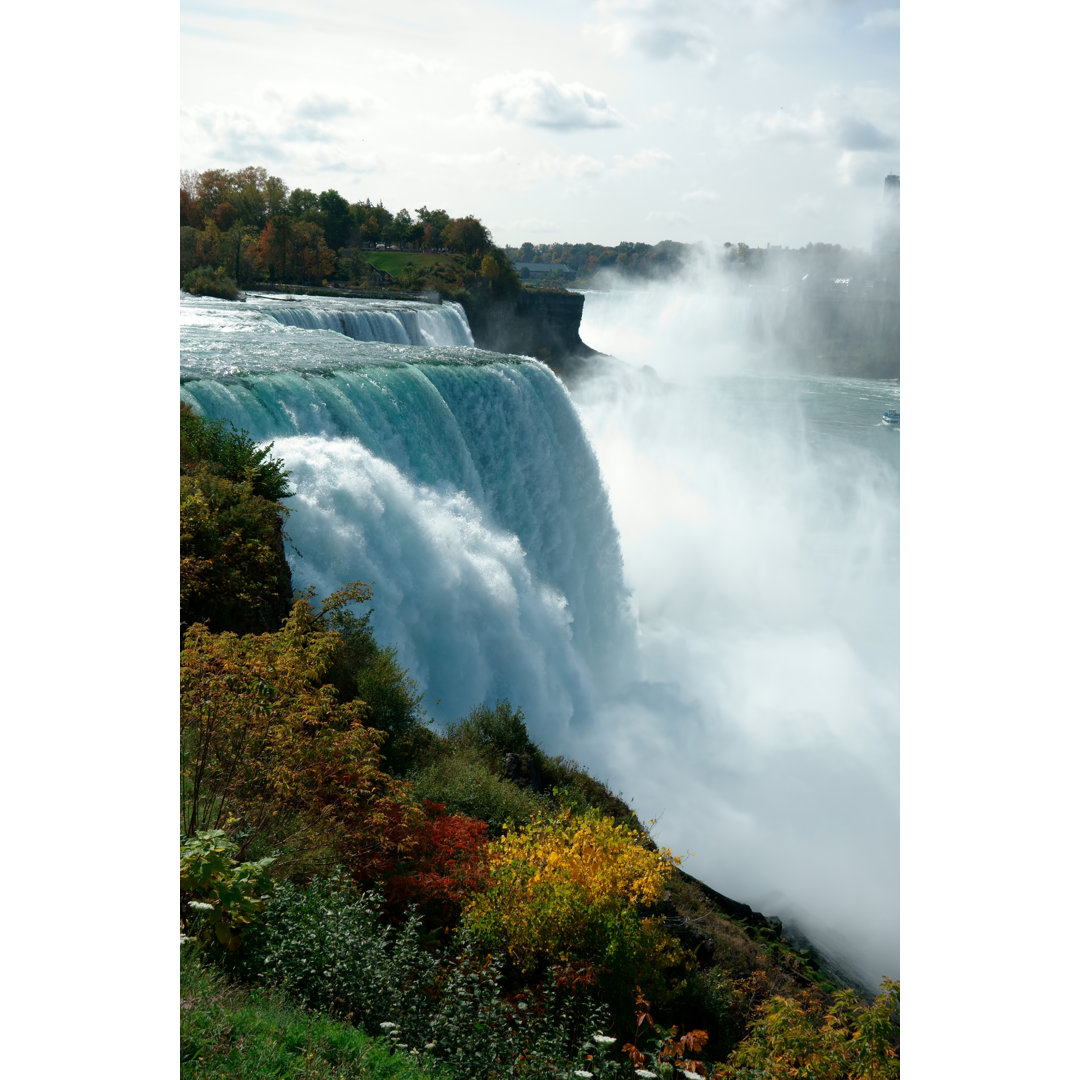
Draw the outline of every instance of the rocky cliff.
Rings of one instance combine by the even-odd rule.
[[[525,290],[514,296],[503,298],[492,298],[482,294],[471,294],[462,300],[477,347],[494,351],[535,356],[562,375],[574,374],[587,358],[598,354],[581,341],[578,335],[585,297],[579,293],[539,289]]]

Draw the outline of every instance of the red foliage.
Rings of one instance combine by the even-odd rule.
[[[417,904],[444,925],[456,920],[462,901],[472,894],[485,888],[489,879],[486,823],[463,815],[446,813],[443,805],[424,800],[424,819],[410,830],[411,850],[385,882],[386,900],[395,907]]]

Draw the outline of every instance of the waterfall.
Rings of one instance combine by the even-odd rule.
[[[345,300],[324,302],[316,308],[309,302],[258,295],[248,301],[281,324],[312,330],[330,330],[358,341],[395,343],[401,345],[470,346],[474,344],[467,318],[460,304],[452,302],[433,304],[422,302],[367,302],[360,306],[354,301]]]
[[[634,632],[616,532],[598,464],[566,390],[550,370],[536,361],[456,348],[414,348],[407,362],[382,347],[337,340],[329,366],[324,334],[294,333],[274,336],[274,354],[243,366],[241,353],[255,345],[231,330],[232,364],[224,370],[219,351],[221,324],[187,333],[180,397],[209,418],[226,417],[285,460],[295,491],[286,527],[295,582],[324,595],[348,581],[362,580],[374,586],[373,625],[380,640],[397,647],[401,662],[426,690],[425,707],[440,722],[463,716],[479,703],[505,697],[524,709],[536,736],[558,753],[560,732],[589,721],[596,695],[633,661]],[[215,316],[253,326],[253,312],[231,313],[218,308]],[[325,312],[291,304],[289,310],[317,322]]]

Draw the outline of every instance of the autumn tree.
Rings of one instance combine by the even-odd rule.
[[[491,248],[492,242],[489,230],[475,217],[470,215],[463,218],[452,218],[443,229],[443,242],[448,249],[468,255],[480,256]]]
[[[379,746],[382,734],[365,724],[366,705],[359,699],[342,703],[334,686],[322,681],[341,645],[340,636],[320,625],[328,609],[371,599],[369,590],[358,583],[338,591],[316,612],[309,591],[296,601],[281,631],[258,635],[215,634],[199,623],[188,629],[181,654],[182,823],[186,835],[213,828],[235,829],[239,858],[256,846],[295,844],[299,836],[307,848],[326,847],[363,882],[386,876],[416,845],[409,832],[423,817],[406,797],[407,789],[383,770]]]

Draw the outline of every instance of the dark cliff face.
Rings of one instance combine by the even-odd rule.
[[[533,356],[543,361],[560,374],[573,374],[588,357],[597,354],[581,341],[579,334],[584,298],[581,293],[539,290],[526,290],[513,297],[494,299],[481,294],[468,296],[463,303],[477,347],[494,351]]]

